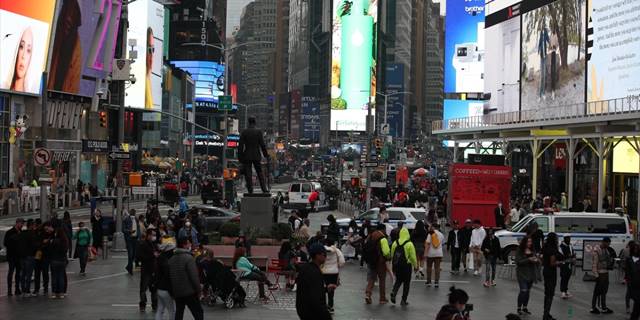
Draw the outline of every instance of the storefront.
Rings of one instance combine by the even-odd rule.
[[[82,142],[82,153],[80,157],[80,180],[85,184],[96,185],[99,190],[104,190],[107,186],[107,175],[109,167],[107,156],[108,151],[110,150],[108,140],[100,140],[84,139]]]

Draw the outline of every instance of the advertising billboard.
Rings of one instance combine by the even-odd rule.
[[[549,4],[522,13],[521,82],[521,110],[541,110],[547,108],[561,106],[567,106],[584,103],[585,95],[585,35],[586,29],[584,21],[586,12],[586,2],[582,0],[559,0]],[[554,111],[548,110],[541,111],[550,116]],[[555,112],[564,112],[561,108]]]
[[[301,130],[300,122],[302,95],[300,90],[295,90],[290,93],[290,138],[296,140],[300,138],[300,128]]]
[[[133,48],[137,53],[138,57],[131,67],[132,72],[137,79],[136,83],[131,85],[127,90],[125,104],[132,108],[161,111],[162,97],[162,82],[164,19],[164,9],[162,5],[152,0],[138,0],[128,5],[128,15],[132,17],[129,21],[128,40],[130,45],[133,40],[137,43]]]
[[[484,31],[485,27],[484,0],[450,0],[446,2],[445,35],[445,93],[482,93],[484,89],[484,64],[485,50]]]
[[[0,4],[0,90],[32,94],[40,94],[42,74],[46,67],[46,62],[48,54],[51,28],[55,9],[55,0],[34,0],[6,1],[2,0]]]
[[[640,20],[638,16],[638,3],[633,1],[599,0],[588,0],[587,64],[588,62],[587,98],[588,102],[606,100],[640,95],[640,65],[639,61],[640,49],[640,41],[637,36],[640,29]],[[594,104],[589,111],[594,112],[611,111],[613,110],[603,110],[602,105]]]
[[[195,83],[195,103],[196,107],[208,107],[217,109],[218,101],[218,96],[224,95],[224,65],[216,62],[208,61],[172,61],[171,63],[176,67],[190,73]]]
[[[331,130],[350,131],[365,131],[369,103],[373,107],[375,103],[376,73],[376,55],[378,7],[378,0],[334,0],[333,4],[332,17],[332,40],[330,88],[331,96]],[[373,109],[372,115],[376,113]]]
[[[444,99],[443,122],[443,129],[455,129],[459,127],[461,122],[465,121],[465,118],[483,115],[483,110],[485,101],[479,100],[462,100]],[[453,141],[444,140],[443,143],[446,146],[453,147]]]
[[[301,115],[301,138],[309,139],[313,143],[318,142],[320,137],[320,105],[318,100],[316,97],[302,96]]]
[[[387,122],[389,125],[389,136],[396,137],[402,136],[403,128],[403,122],[405,95],[399,94],[401,95],[392,95],[387,98]],[[404,65],[399,63],[387,65],[385,76],[385,94],[404,91]],[[382,114],[384,117],[384,110],[382,110]]]
[[[485,86],[484,91],[489,94],[488,103],[489,112],[510,112],[519,111],[520,103],[519,83],[520,77],[519,71],[520,63],[520,36],[521,28],[520,15],[520,3],[502,9],[486,17],[485,39],[486,43],[485,76]]]
[[[49,75],[47,86],[48,90],[62,92],[89,97],[94,95],[97,81],[103,78],[110,70],[116,42],[122,5],[120,1],[109,0],[105,1],[92,1],[67,0],[58,2],[59,11],[52,48]]]

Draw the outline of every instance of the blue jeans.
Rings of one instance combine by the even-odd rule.
[[[30,289],[32,276],[34,270],[35,260],[34,256],[28,256],[21,259],[21,266],[22,270],[21,279],[20,283],[22,292],[25,293],[31,293]]]
[[[127,254],[127,264],[126,269],[128,270],[132,270],[135,257],[136,241],[136,239],[130,235],[127,235],[125,231],[124,237],[126,246]]]
[[[15,293],[17,294],[21,292],[20,288],[21,286],[21,259],[17,257],[8,257],[8,268],[7,277],[8,293],[12,295],[12,288],[13,280],[15,280]]]
[[[80,267],[80,272],[84,274],[86,267],[88,259],[88,245],[78,245],[76,248],[77,254],[79,259]]]
[[[35,265],[35,284],[34,293],[39,292],[41,283],[42,279],[42,286],[45,293],[48,292],[49,284],[49,267],[50,261],[46,259],[42,258],[41,260],[36,260]]]
[[[50,264],[51,270],[51,288],[53,294],[62,294],[64,290],[65,275],[66,269],[66,262],[59,260],[52,260]]]
[[[521,279],[518,279],[518,283],[519,285],[520,291],[517,298],[518,308],[523,307],[527,307],[529,301],[530,293],[533,283],[533,281],[529,281]]]

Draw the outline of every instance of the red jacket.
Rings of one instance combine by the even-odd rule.
[[[311,203],[319,200],[319,193],[317,191],[313,191],[310,195],[309,198],[309,202]]]

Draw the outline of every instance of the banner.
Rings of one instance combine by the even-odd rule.
[[[316,143],[319,141],[320,131],[320,125],[319,102],[316,97],[310,97],[306,96],[302,97],[301,118],[301,138],[309,139],[312,143]]]
[[[387,106],[387,122],[389,125],[389,135],[393,137],[398,137],[402,136],[403,130],[403,120],[406,97],[403,93],[398,95],[393,95],[388,97],[386,102]],[[386,66],[385,83],[385,94],[405,91],[404,86],[404,65],[399,63],[395,64],[390,64]],[[382,115],[384,118],[384,110],[382,110]],[[380,122],[381,123],[385,122],[383,118]]]

